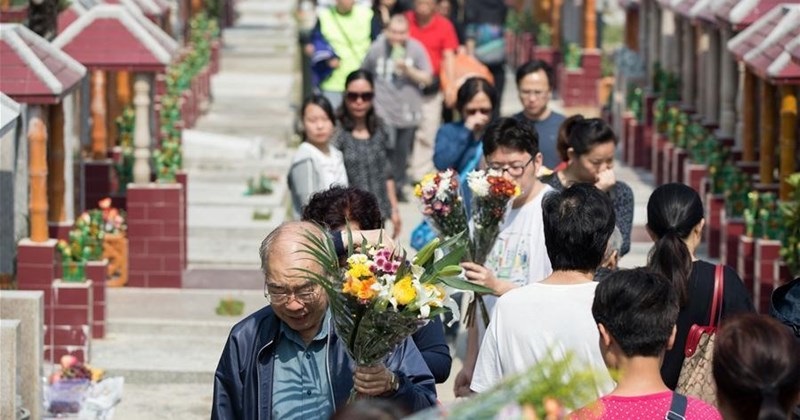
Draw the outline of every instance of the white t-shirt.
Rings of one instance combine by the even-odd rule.
[[[294,188],[298,191],[294,193],[301,195],[294,207],[295,218],[299,219],[302,208],[308,201],[312,194],[329,188],[334,185],[348,186],[348,180],[344,164],[342,152],[334,146],[329,146],[329,154],[324,153],[316,147],[304,141],[298,148],[292,159],[292,167],[299,162],[310,159],[313,164],[313,174],[306,174],[293,177]],[[290,178],[292,173],[290,169]]]
[[[546,248],[543,227],[543,219],[542,202],[545,195],[554,189],[548,185],[543,184],[544,188],[531,201],[516,209],[510,209],[506,214],[497,239],[485,263],[485,267],[492,271],[496,278],[513,283],[518,286],[522,286],[535,282],[541,281],[552,273],[551,265]],[[487,312],[491,315],[497,296],[484,296]]]
[[[574,285],[557,285],[534,283],[509,291],[498,300],[492,320],[481,345],[470,388],[477,392],[485,392],[507,377],[527,370],[541,361],[553,357],[560,358],[568,351],[573,352],[577,363],[586,364],[575,368],[583,370],[589,368],[595,371],[598,398],[613,390],[613,384],[599,350],[599,333],[591,312],[597,282],[588,282]],[[587,401],[578,406],[585,405],[591,401]]]

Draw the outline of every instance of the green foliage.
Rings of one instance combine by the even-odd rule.
[[[242,315],[244,308],[244,302],[240,300],[232,298],[224,298],[219,301],[218,305],[215,310],[217,315],[228,316],[238,316]]]
[[[564,53],[564,62],[566,68],[572,70],[579,69],[581,66],[582,52],[582,48],[576,43],[573,42],[568,44]]]
[[[535,29],[536,26],[531,12],[523,10],[519,12],[513,8],[510,8],[507,14],[505,25],[505,28],[517,34],[524,33],[532,33]]]
[[[536,37],[536,45],[541,46],[552,46],[552,29],[550,25],[546,23],[541,23],[536,26],[537,30]]]
[[[781,216],[781,227],[783,231],[783,235],[781,253],[782,258],[789,268],[793,276],[800,275],[800,173],[794,173],[785,180],[792,188],[791,198],[787,202],[780,203],[779,208]]]
[[[56,248],[60,255],[63,269],[62,276],[65,281],[85,281],[85,265],[87,261],[97,261],[102,259],[104,230],[103,211],[95,209],[84,213],[76,220],[74,225],[68,234],[68,240],[58,240]]]
[[[537,418],[552,418],[548,415],[555,415],[559,418],[558,414],[545,412],[545,403],[549,400],[557,401],[561,406],[567,409],[579,408],[596,398],[595,375],[591,369],[577,363],[577,358],[570,352],[563,358],[555,357],[552,351],[527,371],[506,379],[491,390],[476,395],[470,398],[453,404],[445,408],[436,408],[421,412],[411,417],[416,420],[433,419],[457,419],[462,420],[504,418],[502,413],[518,413],[525,409],[536,411]]]
[[[133,137],[135,126],[135,112],[133,106],[129,105],[122,112],[115,120],[117,126],[119,137],[117,143],[122,150],[120,161],[114,163],[114,167],[119,183],[119,193],[125,193],[129,183],[133,182],[133,168],[134,162],[133,149]]]
[[[728,165],[731,169],[726,172],[722,179],[725,198],[725,209],[727,217],[743,217],[745,209],[748,204],[748,195],[752,188],[752,182],[749,175],[734,165]]]
[[[256,195],[268,195],[273,193],[274,189],[273,183],[275,180],[274,178],[262,173],[256,178],[249,178],[247,182],[247,189],[245,195],[249,196]]]
[[[643,121],[644,113],[644,104],[643,91],[641,87],[639,87],[632,83],[629,83],[627,91],[626,104],[626,108],[634,114],[637,121]]]
[[[177,171],[181,169],[182,165],[180,140],[182,115],[181,110],[183,92],[190,88],[192,81],[211,60],[211,44],[219,35],[219,28],[216,20],[212,20],[204,13],[198,13],[189,21],[190,35],[186,53],[177,61],[168,67],[166,74],[166,93],[161,99],[161,117],[159,131],[164,139],[160,148],[154,151],[157,179],[161,182],[174,182]]]
[[[665,70],[658,61],[654,64],[653,84],[655,93],[657,93],[668,101],[676,101],[680,100],[680,91],[681,81],[679,75]]]
[[[153,154],[153,158],[155,163],[156,175],[158,182],[165,183],[172,183],[176,182],[176,178],[177,172],[182,168],[182,149],[181,144],[175,138],[163,140],[160,148],[155,150]]]
[[[653,103],[653,115],[656,128],[659,133],[665,133],[667,129],[668,117],[669,119],[667,103],[666,98],[660,97]]]

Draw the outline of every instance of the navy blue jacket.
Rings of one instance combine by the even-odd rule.
[[[251,419],[270,420],[272,415],[272,386],[274,354],[280,334],[280,321],[269,305],[241,320],[232,328],[215,373],[212,419]],[[396,374],[399,382],[399,390],[388,398],[414,411],[430,407],[436,403],[436,394],[434,380],[412,340],[406,339],[385,361],[386,366]],[[334,410],[345,405],[353,385],[352,377],[355,366],[335,332],[332,322],[328,338],[328,362]]]

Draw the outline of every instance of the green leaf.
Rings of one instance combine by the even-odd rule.
[[[439,280],[444,284],[455,289],[470,291],[478,293],[488,294],[492,294],[495,292],[493,290],[481,285],[479,285],[463,279],[462,277],[456,276],[449,277],[439,277]]]

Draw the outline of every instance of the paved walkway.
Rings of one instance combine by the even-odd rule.
[[[185,132],[185,165],[189,175],[189,269],[184,277],[184,289],[168,290],[127,288],[108,290],[107,339],[94,341],[91,363],[108,370],[108,374],[126,376],[125,396],[116,411],[116,419],[206,419],[210,414],[213,373],[229,329],[240,317],[217,316],[214,310],[221,298],[232,297],[245,301],[244,316],[260,308],[264,303],[257,248],[264,236],[286,216],[285,174],[291,155],[289,144],[300,81],[296,63],[297,51],[293,0],[239,0],[236,7],[240,17],[236,26],[225,31],[221,71],[212,81],[213,102],[209,113],[201,118],[196,128]],[[622,266],[630,267],[644,264],[650,243],[642,236],[647,198],[652,190],[652,178],[619,164],[617,177],[633,187],[636,204],[634,216],[635,232],[631,253],[621,261]],[[246,181],[261,173],[275,177],[275,191],[271,196],[245,197]],[[408,244],[410,232],[422,219],[414,202],[400,205],[404,225],[400,243]],[[459,355],[463,353],[463,343],[460,339],[454,349],[455,358],[450,381],[438,387],[440,401],[452,401],[452,381],[461,367]],[[504,116],[519,110],[513,77],[509,77],[502,108]],[[255,213],[271,215],[267,220],[254,220]]]

